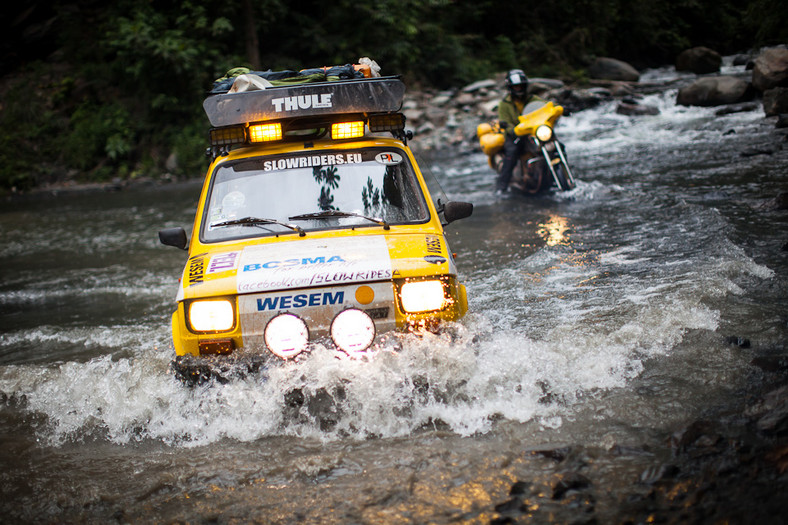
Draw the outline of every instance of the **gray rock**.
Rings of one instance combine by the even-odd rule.
[[[422,121],[424,114],[422,110],[413,108],[415,109],[407,109],[402,112],[406,118],[406,122],[413,122],[417,123]]]
[[[605,100],[610,98],[606,93],[595,90],[571,89],[563,89],[556,92],[551,92],[547,98],[554,100],[565,108],[565,111],[570,112],[580,111],[594,107],[598,105]]]
[[[476,100],[473,94],[466,92],[461,92],[454,100],[454,104],[458,107],[465,106],[473,104]]]
[[[432,106],[428,106],[424,114],[426,120],[438,126],[443,126],[447,123],[448,116],[447,112],[441,109]]]
[[[462,92],[467,93],[473,93],[482,89],[490,89],[496,87],[496,82],[491,79],[487,79],[483,80],[477,81],[465,86],[462,90]]]
[[[496,99],[485,102],[480,105],[480,110],[483,115],[497,116],[497,109],[500,101]]]
[[[751,99],[753,95],[750,85],[746,80],[739,78],[726,76],[700,78],[688,86],[680,89],[677,98],[677,104],[685,106],[716,106],[743,102]]]
[[[754,102],[746,102],[748,103],[735,104],[729,105],[720,109],[715,112],[715,115],[720,116],[736,113],[752,111],[756,110],[758,107],[758,103]]]
[[[640,103],[632,103],[622,102],[618,104],[615,113],[630,116],[640,116],[657,115],[660,113],[659,109],[653,106],[638,104]]]
[[[763,92],[776,87],[784,87],[788,86],[788,49],[778,48],[770,48],[762,52],[755,60],[752,75],[753,86],[759,91]]]
[[[640,474],[640,482],[648,485],[652,485],[662,480],[675,478],[679,471],[679,470],[675,465],[667,464],[657,464],[649,467]]]
[[[627,63],[616,59],[604,57],[600,57],[595,60],[593,64],[589,67],[588,72],[591,78],[605,80],[614,80],[635,82],[639,80],[640,75],[636,69]]]
[[[719,72],[722,62],[722,58],[720,54],[713,50],[702,46],[688,49],[679,54],[676,60],[676,71],[689,71],[698,74],[706,74]]]
[[[544,78],[530,78],[530,84],[538,84],[546,86],[549,89],[559,89],[564,87],[564,82],[560,80],[556,79]]]
[[[430,122],[425,122],[425,123],[421,125],[417,128],[415,132],[420,135],[423,134],[427,134],[433,132],[435,129],[435,125]]]
[[[178,156],[176,152],[171,152],[167,159],[166,158],[165,167],[169,173],[173,173],[177,172],[180,167]]]
[[[435,106],[439,106],[437,107],[443,106],[448,103],[451,99],[451,96],[449,95],[440,94],[435,97],[429,102]]]
[[[552,484],[552,499],[556,500],[563,498],[566,493],[571,490],[580,490],[588,488],[592,485],[591,481],[586,477],[579,473],[570,471],[553,474]]]
[[[768,90],[763,93],[763,107],[766,116],[777,116],[781,114],[788,113],[788,87],[775,87]]]
[[[739,54],[735,56],[734,56],[732,61],[732,65],[735,66],[745,66],[750,62],[751,58],[749,55],[745,54]]]

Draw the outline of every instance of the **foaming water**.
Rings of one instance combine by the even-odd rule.
[[[67,362],[54,367],[6,366],[0,379],[0,390],[19,399],[27,411],[47,415],[46,439],[52,444],[101,436],[115,443],[152,439],[183,446],[203,445],[227,438],[249,442],[266,436],[287,435],[327,440],[402,437],[423,429],[444,428],[463,436],[487,432],[498,418],[522,422],[536,419],[552,426],[584,390],[615,388],[642,371],[641,357],[663,351],[679,340],[682,330],[692,327],[713,328],[713,314],[677,310],[666,317],[664,312],[652,328],[642,322],[623,325],[610,334],[581,333],[570,325],[556,326],[540,341],[514,330],[494,330],[488,320],[473,315],[466,326],[457,326],[452,336],[409,337],[395,348],[383,348],[370,360],[338,359],[332,351],[319,347],[297,363],[285,363],[224,383],[213,382],[193,387],[183,386],[168,370],[168,360],[163,352],[147,351],[133,357],[100,356],[87,362]],[[286,393],[300,391],[306,400],[296,407],[288,404]],[[659,332],[659,339],[644,347],[643,332]]]
[[[616,114],[612,103],[562,118],[556,131],[566,146],[578,182],[574,190],[527,199],[492,195],[494,175],[481,152],[433,158],[433,170],[450,197],[475,203],[474,217],[449,227],[449,238],[470,297],[470,315],[441,335],[391,337],[369,360],[338,359],[334,352],[319,345],[296,363],[274,363],[253,374],[191,387],[181,384],[170,370],[169,316],[184,253],[159,246],[154,232],[162,227],[190,224],[197,187],[106,196],[65,198],[56,208],[47,203],[13,209],[2,216],[4,278],[0,287],[0,394],[23,413],[45,416],[36,430],[41,440],[54,446],[100,438],[119,445],[147,441],[192,448],[230,440],[248,442],[280,436],[330,441],[405,438],[436,429],[467,437],[488,434],[502,421],[558,430],[591,396],[623,387],[655,363],[671,370],[674,354],[687,354],[687,339],[708,341],[733,318],[746,320],[751,305],[737,302],[776,278],[776,273],[735,242],[735,229],[728,217],[699,192],[730,169],[715,159],[746,132],[763,136],[760,113],[751,111],[715,118],[713,108],[683,108],[675,106],[676,91],[669,89],[640,100],[659,109],[660,115],[634,118]],[[725,365],[706,357],[703,349],[690,376]]]
[[[6,366],[0,377],[0,393],[19,401],[26,411],[47,416],[42,438],[53,444],[98,437],[120,444],[151,439],[174,445],[191,447],[231,439],[246,442],[272,436],[292,436],[322,440],[406,437],[425,429],[445,429],[462,436],[486,433],[501,419],[557,428],[589,392],[623,387],[642,372],[647,361],[671,353],[690,331],[714,331],[719,326],[721,311],[729,297],[745,293],[738,283],[745,276],[771,280],[774,271],[757,264],[722,236],[726,222],[701,207],[689,206],[689,219],[679,224],[663,221],[658,226],[633,216],[601,232],[581,226],[567,216],[551,213],[522,229],[510,229],[509,236],[532,236],[522,256],[502,263],[507,245],[489,244],[486,249],[465,257],[472,314],[443,335],[401,336],[384,344],[370,360],[338,359],[334,352],[319,346],[297,363],[276,363],[253,375],[191,387],[181,384],[169,370],[171,346],[165,324],[147,320],[140,327],[118,326],[61,329],[49,326],[4,334],[1,348],[14,348],[21,344],[43,346],[72,345],[93,358],[54,364]],[[288,394],[298,391],[303,399],[294,405]],[[704,230],[692,226],[692,222],[706,225]]]
[[[185,253],[158,245],[157,229],[191,225],[199,186],[179,185],[8,203],[0,215],[0,414],[3,516],[18,522],[231,521],[330,523],[387,522],[400,518],[417,522],[493,521],[501,507],[519,500],[510,494],[515,479],[546,495],[521,497],[536,521],[619,521],[621,501],[654,488],[643,484],[643,474],[674,463],[665,438],[714,407],[738,399],[752,377],[751,359],[785,347],[788,301],[783,212],[763,203],[785,189],[787,154],[760,108],[717,117],[713,108],[676,108],[676,89],[691,78],[668,69],[645,73],[643,82],[663,82],[669,86],[640,100],[659,109],[659,116],[625,117],[611,103],[563,117],[557,128],[577,180],[576,189],[529,198],[494,196],[494,174],[479,150],[444,153],[427,159],[449,198],[474,202],[474,216],[448,226],[447,237],[468,292],[469,314],[440,334],[388,336],[369,359],[349,360],[318,344],[295,362],[263,362],[243,356],[215,380],[187,387],[173,374],[170,318]],[[556,481],[580,471],[592,482],[590,488],[555,499]],[[577,507],[578,497],[593,495],[594,506]]]

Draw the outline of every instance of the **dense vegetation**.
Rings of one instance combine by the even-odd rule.
[[[672,63],[678,52],[690,46],[705,45],[723,53],[735,53],[759,46],[788,42],[788,5],[782,0],[641,0],[554,0],[543,2],[528,0],[341,0],[327,3],[314,0],[247,0],[221,3],[202,0],[121,0],[110,3],[93,0],[35,0],[31,3],[4,7],[5,32],[2,46],[3,74],[0,84],[0,189],[25,189],[47,182],[67,180],[91,181],[156,175],[169,171],[177,176],[198,176],[204,168],[207,124],[200,105],[213,80],[239,64],[256,69],[293,69],[355,62],[361,56],[373,57],[387,74],[402,74],[411,85],[440,88],[457,86],[515,66],[522,67],[531,75],[551,75],[579,81],[593,56],[612,56],[642,67]]]

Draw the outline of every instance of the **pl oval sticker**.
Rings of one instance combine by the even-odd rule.
[[[393,165],[400,164],[403,160],[402,156],[397,153],[393,152],[383,152],[376,155],[375,159],[378,163],[386,165]]]

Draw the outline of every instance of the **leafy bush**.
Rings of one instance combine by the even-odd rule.
[[[722,53],[736,53],[758,44],[786,43],[788,10],[780,0],[645,0],[637,3],[624,0],[483,0],[338,0],[328,7],[323,0],[248,0],[220,4],[203,0],[168,0],[153,2],[121,0],[109,4],[62,0],[34,10],[13,3],[11,43],[37,33],[39,40],[16,52],[13,45],[3,44],[4,56],[13,57],[0,84],[0,188],[24,188],[63,178],[97,179],[121,176],[155,175],[175,170],[177,176],[199,176],[204,171],[208,125],[200,105],[213,80],[235,66],[277,70],[343,64],[368,56],[379,62],[385,75],[400,74],[411,84],[444,88],[460,86],[517,66],[532,76],[558,76],[568,80],[583,80],[585,68],[595,56],[610,56],[630,61],[638,67],[673,63],[678,52],[692,45],[707,45]],[[32,33],[19,20],[37,28]],[[166,161],[177,157],[177,165]]]

